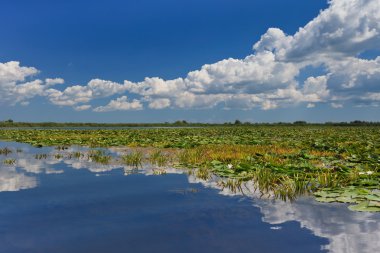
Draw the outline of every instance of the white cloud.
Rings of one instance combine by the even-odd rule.
[[[19,62],[13,61],[5,63],[0,63],[0,103],[8,104],[13,105],[20,103],[24,104],[30,99],[36,96],[41,95],[46,87],[41,80],[38,79],[27,81],[32,77],[38,73],[38,69],[31,67],[21,67]]]
[[[262,109],[264,110],[268,110],[277,108],[278,106],[275,102],[268,100],[267,100],[263,102],[262,105]]]
[[[376,93],[368,93],[362,98],[365,99],[366,99],[374,101],[380,101],[380,92]]]
[[[25,81],[25,78],[32,76],[38,73],[38,70],[32,67],[21,67],[19,62],[15,61],[11,61],[11,62],[4,63],[0,63],[0,76],[1,84],[3,85],[7,83],[11,83],[19,81]]]
[[[298,69],[294,64],[285,62],[279,62],[275,60],[275,55],[271,52],[265,51],[257,54],[248,56],[244,59],[240,60],[236,59],[227,59],[213,64],[205,65],[198,71],[190,72],[185,80],[186,86],[191,92],[198,93],[257,93],[269,91],[278,88],[283,88],[294,82],[294,78],[299,74]]]
[[[320,76],[316,77],[308,77],[304,83],[303,89],[303,93],[307,99],[305,100],[312,102],[318,102],[323,101],[327,98],[329,97],[329,91],[327,87],[327,77],[325,76]]]
[[[300,28],[298,32],[293,36],[289,37],[284,34],[278,29],[270,29],[264,34],[259,42],[255,44],[254,49],[259,50],[268,49],[272,51],[277,51],[276,56],[282,60],[303,61],[307,60],[316,61],[320,60],[322,56],[329,58],[334,57],[355,56],[364,51],[376,48],[380,45],[380,2],[371,0],[331,0],[329,8],[323,11],[315,18],[304,27]]]
[[[334,109],[343,108],[343,105],[339,103],[333,103],[335,102],[331,103],[331,107],[336,108]]]
[[[82,111],[87,110],[91,108],[91,105],[79,105],[81,106],[76,106],[73,108],[77,111]]]
[[[95,99],[107,97],[117,94],[123,93],[128,88],[124,85],[115,82],[98,79],[91,79],[86,86],[76,85],[70,86],[65,89],[61,91],[54,89],[49,89],[46,94],[51,102],[56,105],[67,106],[75,106],[82,103],[87,103]]]
[[[120,110],[122,111],[127,110],[139,110],[143,108],[143,106],[140,101],[139,101],[135,99],[131,102],[129,102],[127,96],[123,96],[119,98],[118,98],[115,100],[111,100],[109,104],[105,106],[101,106],[94,109],[94,111],[99,112],[104,112]]]
[[[45,79],[45,84],[48,86],[53,86],[57,84],[64,84],[64,79],[60,78],[56,78],[52,79],[53,78],[49,78]]]
[[[169,99],[165,98],[160,98],[162,99],[156,99],[152,100],[149,104],[149,108],[154,109],[161,109],[169,107],[171,103]]]

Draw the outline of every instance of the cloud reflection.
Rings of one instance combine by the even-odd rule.
[[[309,198],[302,198],[292,203],[265,199],[260,199],[260,193],[255,191],[253,182],[247,182],[242,186],[243,191],[239,193],[221,187],[216,176],[206,180],[198,178],[193,174],[187,175],[189,183],[200,183],[205,187],[219,190],[219,194],[231,196],[239,195],[252,200],[252,204],[260,209],[263,216],[263,221],[272,224],[272,228],[281,228],[281,224],[292,221],[297,221],[302,228],[307,228],[317,236],[329,239],[330,243],[322,248],[334,253],[353,252],[377,252],[380,240],[380,213],[362,213],[349,211],[344,204],[325,204],[316,202]],[[24,152],[19,153],[14,152],[5,159],[16,159],[16,163],[12,165],[3,164],[4,157],[0,157],[0,192],[9,191],[17,191],[37,187],[37,174],[63,173],[67,169],[85,169],[98,175],[117,169],[123,169],[126,175],[131,172],[131,168],[116,163],[104,164],[98,164],[89,160],[86,155],[88,148],[72,147],[63,151],[57,151],[52,148],[43,150],[31,148],[25,144]],[[157,167],[148,164],[137,172],[148,176],[156,174]],[[166,174],[181,174],[186,172],[175,168],[165,168]],[[43,159],[36,159],[35,154],[44,152],[48,155]],[[121,155],[121,150],[109,149],[107,153]],[[80,152],[84,155],[75,158],[68,155],[75,152]]]

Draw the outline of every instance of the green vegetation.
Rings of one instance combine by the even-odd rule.
[[[12,150],[6,147],[4,148],[0,148],[0,155],[5,155],[6,156],[11,153],[12,153]]]
[[[0,129],[0,139],[28,143],[38,147],[43,146],[58,146],[60,151],[70,145],[79,145],[93,147],[109,147],[118,146],[139,147],[139,149],[122,157],[123,163],[137,168],[146,161],[158,166],[171,165],[191,169],[200,178],[207,179],[214,175],[223,179],[219,184],[234,191],[240,191],[242,183],[253,180],[258,191],[263,195],[270,195],[283,200],[293,200],[300,195],[315,194],[317,201],[351,203],[350,209],[358,211],[380,211],[379,193],[380,189],[380,127],[376,125],[363,126],[360,122],[353,126],[309,125],[304,122],[288,125],[258,125],[250,126],[240,122],[235,122],[234,126],[193,128],[102,129],[85,130],[45,129]],[[108,163],[112,158],[100,151],[94,151],[91,157],[94,162]],[[139,151],[142,147],[147,147],[148,155]],[[164,174],[163,170],[157,170],[157,174]],[[80,153],[73,156],[80,157]]]
[[[161,150],[157,150],[150,154],[149,158],[149,162],[154,165],[156,165],[160,167],[162,167],[168,164],[168,154],[163,153]]]
[[[7,159],[3,161],[3,164],[6,165],[15,165],[16,164],[16,160],[14,159]]]
[[[160,127],[198,127],[233,126],[239,125],[252,126],[269,126],[284,125],[288,126],[295,125],[314,125],[319,126],[323,125],[332,126],[380,126],[380,122],[373,122],[361,121],[357,120],[349,122],[337,122],[315,123],[309,123],[305,121],[286,122],[266,123],[262,123],[242,122],[237,119],[233,122],[217,123],[204,123],[188,122],[184,120],[178,120],[174,122],[156,123],[93,123],[89,122],[85,123],[73,122],[66,122],[62,123],[54,122],[16,122],[10,119],[4,121],[0,121],[0,128],[80,128],[119,128]]]
[[[48,154],[36,154],[35,157],[35,159],[39,160],[43,159],[47,159],[48,158]]]
[[[97,163],[104,164],[108,164],[110,161],[112,157],[104,152],[105,151],[101,150],[95,149],[97,150],[90,150],[88,154],[88,160],[93,161]]]
[[[334,189],[326,188],[314,193],[317,201],[329,203],[334,202],[348,203],[353,204],[348,207],[350,210],[357,211],[373,211],[380,212],[380,190],[373,190],[351,186],[350,186],[342,189],[336,188]]]
[[[134,168],[137,168],[142,166],[143,154],[143,153],[138,151],[136,152],[132,152],[123,156],[122,159],[125,164]]]

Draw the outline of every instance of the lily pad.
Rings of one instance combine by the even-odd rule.
[[[314,199],[316,200],[316,201],[325,203],[329,203],[336,202],[336,199],[335,198],[319,197],[318,197]]]
[[[357,201],[353,198],[345,196],[340,196],[342,197],[337,197],[336,200],[337,202],[346,203],[356,203]]]
[[[367,212],[380,212],[380,207],[374,206],[369,206],[369,201],[363,201],[356,205],[352,205],[347,208],[352,211]]]

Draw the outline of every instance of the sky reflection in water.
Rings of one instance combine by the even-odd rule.
[[[380,214],[351,212],[342,204],[322,204],[306,198],[300,199],[293,203],[260,199],[253,190],[253,185],[249,182],[243,187],[244,195],[220,188],[213,179],[206,181],[173,168],[166,168],[167,176],[153,176],[153,167],[146,166],[136,174],[128,175],[129,168],[118,165],[105,165],[93,163],[85,158],[56,158],[54,154],[73,152],[79,150],[86,152],[86,148],[71,147],[64,151],[58,151],[52,148],[37,149],[27,145],[15,143],[0,143],[0,147],[10,147],[14,152],[8,156],[0,155],[0,252],[153,252],[314,252],[327,251],[336,253],[341,252],[377,252],[380,240]],[[3,159],[17,159],[14,165],[3,165]],[[35,159],[36,152],[49,154],[46,159]],[[117,148],[108,152],[118,153]],[[16,148],[20,148],[23,152],[15,152]]]

